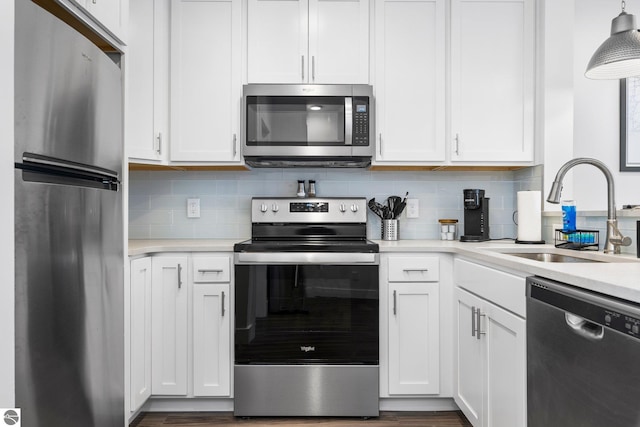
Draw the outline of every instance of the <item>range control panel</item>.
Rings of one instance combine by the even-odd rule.
[[[329,211],[329,202],[294,202],[289,204],[289,208],[290,212],[320,212],[320,213]]]
[[[252,223],[328,223],[367,223],[367,203],[366,198],[311,198],[307,199],[297,198],[268,198],[258,197],[252,199],[251,213]]]

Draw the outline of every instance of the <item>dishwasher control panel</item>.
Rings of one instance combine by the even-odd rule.
[[[535,277],[530,277],[526,279],[529,286],[527,293],[528,297],[547,303],[563,310],[571,316],[578,317],[635,338],[640,340],[640,305],[634,303],[616,299],[596,293],[546,279]]]

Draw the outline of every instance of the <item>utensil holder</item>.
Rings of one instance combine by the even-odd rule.
[[[382,219],[382,227],[381,232],[382,240],[393,241],[399,239],[399,220],[395,219]]]

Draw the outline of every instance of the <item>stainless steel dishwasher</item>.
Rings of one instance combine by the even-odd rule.
[[[528,427],[640,427],[640,304],[613,298],[540,277],[528,277],[527,284]]]

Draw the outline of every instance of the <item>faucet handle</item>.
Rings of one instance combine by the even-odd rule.
[[[629,246],[632,241],[630,237],[623,236],[617,226],[617,219],[608,219],[607,222],[607,236],[605,244],[604,252],[607,253],[620,254],[620,246]]]
[[[620,238],[616,237],[611,238],[608,240],[615,245],[624,246],[630,246],[632,242],[631,238],[627,236],[620,236]]]

